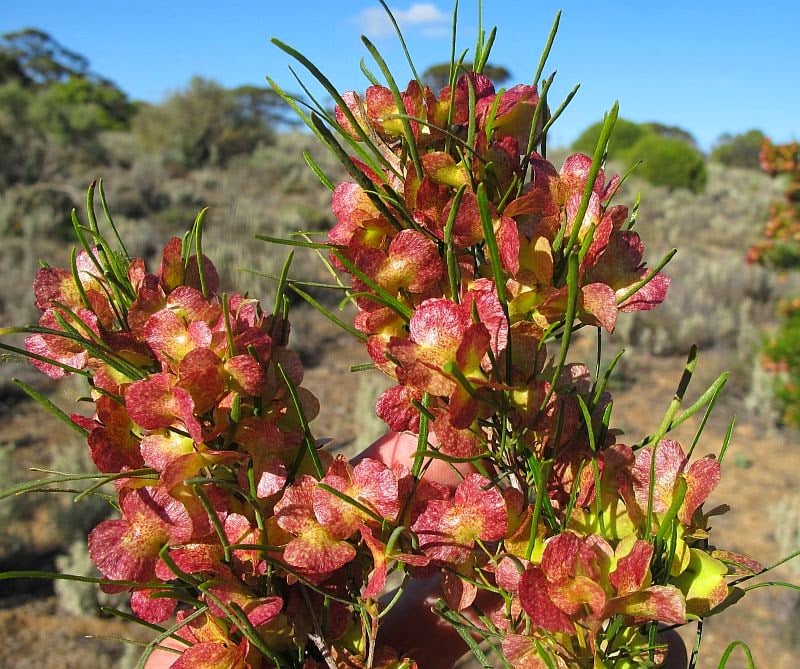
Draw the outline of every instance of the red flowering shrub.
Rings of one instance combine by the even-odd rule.
[[[656,308],[665,298],[669,284],[660,264],[650,270],[627,207],[613,203],[620,179],[606,176],[599,165],[617,110],[608,115],[594,158],[575,153],[558,169],[543,156],[550,116],[544,92],[525,84],[498,93],[480,71],[461,73],[454,63],[450,85],[437,92],[411,81],[403,92],[394,83],[336,96],[336,112],[303,117],[345,164],[353,181],[333,186],[332,206],[337,222],[323,248],[357,310],[351,332],[360,338],[376,368],[397,381],[377,402],[377,412],[392,430],[418,434],[419,448],[412,463],[390,467],[368,457],[354,465],[320,450],[309,425],[320,405],[302,384],[303,366],[289,347],[282,279],[273,313],[265,314],[255,299],[220,293],[218,274],[201,250],[202,215],[186,238],[169,241],[155,273],[107,241],[90,210],[89,227],[76,227],[85,248],[69,270],[40,269],[33,290],[43,318],[25,343],[33,363],[54,378],[77,372],[89,380],[96,415],[71,419],[85,430],[93,461],[116,489],[120,518],[98,524],[89,537],[90,554],[109,589],[130,591],[133,611],[150,624],[178,621],[165,631],[188,645],[175,667],[410,667],[378,639],[387,577],[441,575],[442,598],[436,609],[470,638],[484,639],[514,667],[623,667],[664,660],[656,625],[679,625],[711,613],[732,594],[728,575],[761,571],[751,560],[713,548],[703,504],[721,476],[716,456],[691,458],[665,433],[716,398],[721,381],[680,417],[676,403],[660,428],[634,445],[618,444],[606,374],[568,361],[571,333],[586,326],[611,333],[625,313]],[[436,459],[472,466],[454,490],[422,477]],[[476,618],[464,617],[482,589],[493,594],[491,608]]]

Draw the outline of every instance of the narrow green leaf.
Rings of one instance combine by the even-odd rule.
[[[719,376],[713,384],[690,406],[674,418],[667,427],[665,434],[676,428],[694,415],[708,403],[717,401],[721,391],[730,375],[726,372]],[[635,444],[632,449],[637,450],[642,447],[653,441],[653,436],[649,435]]]
[[[85,232],[95,235],[93,230],[85,228],[81,225],[77,215],[77,210],[73,208],[70,214],[71,222],[76,236],[83,249],[96,269],[98,276],[104,276],[104,269],[94,253],[91,246],[85,237]]]
[[[333,191],[335,187],[334,185],[308,151],[303,151],[303,156],[306,163],[312,171],[318,178],[323,185],[329,190]]]
[[[379,286],[360,270],[341,252],[337,249],[333,249],[332,253],[345,267],[350,273],[359,279],[369,288],[375,293],[375,297],[378,297],[386,305],[407,321],[413,316],[413,310],[400,302],[393,296]],[[363,297],[369,297],[366,293]]]
[[[646,285],[670,262],[677,252],[677,249],[673,248],[662,259],[658,264],[654,267],[639,281],[632,286],[621,296],[617,298],[617,304],[621,305],[627,300],[633,296],[642,288]]]
[[[451,92],[450,107],[448,115],[448,125],[450,125],[452,118],[452,110],[454,95],[454,83],[457,77],[456,52],[457,35],[458,13],[459,0],[454,0],[451,22],[450,45],[450,60],[449,58],[450,68],[448,82],[451,87]],[[434,91],[435,95],[440,92]],[[462,56],[462,62],[464,57]]]
[[[19,483],[4,489],[0,490],[0,500],[34,491],[44,486],[71,481],[95,480],[104,476],[101,474],[60,474],[56,476]]]
[[[146,627],[159,633],[166,631],[162,626],[147,622],[130,613],[107,606],[102,606],[98,609],[103,613],[133,623]],[[146,646],[146,642],[139,642],[128,639],[121,639],[123,642],[142,646]],[[92,638],[104,638],[99,635],[92,635]],[[177,658],[179,651],[173,650]]]
[[[19,379],[12,379],[12,382],[20,388],[46,411],[67,425],[84,438],[89,434],[88,430],[80,426],[76,423],[62,410],[41,393]]]
[[[381,5],[385,11],[394,29],[400,43],[410,69],[414,78],[420,87],[421,90],[423,85],[415,67],[401,30],[392,12],[384,0],[379,0]]]
[[[316,487],[327,492],[357,509],[371,518],[380,524],[388,521],[368,507],[342,492],[324,483],[319,482]]]
[[[553,463],[553,459],[548,459],[540,462],[540,466],[535,474],[536,494],[533,511],[531,519],[531,525],[529,539],[525,554],[525,559],[530,560],[534,549],[537,536],[539,522],[547,494],[547,482],[549,478],[551,468]],[[531,458],[536,458],[532,454]]]
[[[11,345],[0,343],[0,350],[4,350],[22,357],[32,359],[58,367],[69,373],[84,376],[88,378],[92,375],[86,370],[79,369],[52,359]],[[4,334],[8,334],[14,331],[25,331],[9,328],[4,328]]]
[[[689,663],[688,669],[696,669],[699,658],[699,654],[702,641],[703,629],[703,619],[699,618],[697,621],[695,638]]]
[[[718,460],[719,460],[720,466],[728,450],[732,437],[734,429],[736,422],[736,416],[733,416],[727,428]]]
[[[539,79],[543,71],[550,53],[559,27],[562,10],[558,10],[556,14],[549,34],[541,55],[536,71],[532,80],[532,85],[538,85]]]
[[[118,230],[114,222],[110,212],[104,190],[104,182],[102,178],[98,180],[98,189],[101,205],[106,221],[113,232],[120,249],[125,257],[131,257]]]
[[[605,520],[602,511],[601,477],[599,467],[597,456],[597,445],[591,413],[583,398],[579,395],[576,395],[581,412],[586,426],[590,449],[592,453],[591,462],[593,476],[595,489],[595,510],[599,520],[600,534],[605,537]]]
[[[616,101],[609,112],[605,115],[604,122],[596,147],[585,187],[569,238],[564,248],[564,256],[568,255],[576,244],[581,225],[587,211],[593,189],[607,149],[610,136],[618,116],[619,105]]]
[[[569,350],[572,329],[576,316],[579,291],[578,278],[579,263],[577,254],[573,253],[568,256],[567,286],[568,290],[567,308],[565,314],[564,327],[558,361],[551,379],[551,385],[540,406],[540,410],[544,409],[555,391],[561,374],[564,368]]]
[[[421,457],[441,460],[453,464],[466,463],[479,461],[486,458],[486,453],[481,454],[470,457],[460,457],[452,456],[441,453],[441,451],[433,450],[416,451]]]
[[[449,360],[442,365],[442,371],[447,375],[452,376],[461,387],[472,397],[477,399],[478,397],[476,390],[470,381],[466,377],[456,362]]]
[[[725,385],[724,382],[716,386],[706,408],[702,419],[696,431],[691,444],[687,452],[687,460],[691,458],[694,451],[704,430],[708,420]]]
[[[95,477],[97,480],[90,487],[86,489],[74,498],[74,502],[79,502],[85,497],[90,495],[96,490],[111,482],[125,478],[152,478],[154,474],[157,479],[157,471],[151,468],[141,468],[137,470],[130,470],[109,474],[104,474],[99,477]]]
[[[508,301],[505,284],[506,280],[501,261],[500,255],[493,223],[489,208],[489,202],[484,183],[482,183],[478,186],[477,197],[482,226],[487,249],[491,260],[493,276],[499,299],[507,316],[508,316]]]
[[[209,209],[206,207],[199,212],[193,224],[194,236],[194,243],[198,272],[202,295],[206,299],[210,298],[205,271],[203,259],[202,244],[202,237],[204,226],[204,221]]]
[[[365,342],[368,338],[366,334],[358,330],[350,324],[340,319],[332,312],[321,304],[309,294],[297,287],[294,283],[290,283],[288,287],[311,306],[336,325],[356,338],[361,342]]]
[[[361,58],[359,62],[360,69],[371,85],[376,86],[381,85],[379,81],[375,75],[368,67],[364,58]]]
[[[755,663],[749,647],[745,642],[738,640],[733,642],[727,647],[722,656],[718,665],[718,669],[723,669],[726,667],[732,653],[738,648],[740,647],[746,658],[748,669],[755,669]]]
[[[664,517],[661,521],[661,524],[655,538],[656,543],[664,541],[669,530],[680,509],[688,489],[688,485],[685,477],[679,476],[676,482],[673,492],[673,499]]]
[[[70,251],[70,269],[73,282],[78,292],[79,298],[84,307],[88,310],[93,311],[92,306],[89,300],[79,274],[77,266],[77,251],[74,246]]]
[[[462,622],[461,617],[448,609],[443,600],[439,599],[434,606],[435,612],[449,623],[450,623],[470,650],[477,661],[483,669],[493,669],[493,665],[487,658],[472,635],[471,626],[477,631],[483,631],[471,625],[467,626]]]
[[[20,570],[18,571],[12,571],[0,572],[0,581],[5,580],[27,579],[48,580],[64,580],[112,586],[133,587],[163,587],[164,583],[159,580],[151,584],[132,581],[117,580],[93,577],[34,570]]]
[[[273,311],[273,317],[277,319],[279,311],[287,285],[288,274],[294,255],[294,251],[291,251],[288,255],[283,265],[276,290]]]
[[[168,638],[173,638],[185,643],[185,641],[176,634],[183,628],[188,625],[195,619],[205,614],[208,609],[208,605],[202,605],[190,614],[174,625],[157,636],[149,643],[140,657],[134,669],[145,669],[148,660],[152,654],[160,644]]]
[[[455,194],[451,208],[448,214],[448,218],[444,228],[444,234],[445,256],[448,279],[451,295],[451,299],[456,302],[460,302],[460,296],[461,276],[452,235],[453,228],[463,195],[466,189],[466,185],[462,185]]]
[[[420,476],[425,457],[424,453],[427,451],[429,431],[430,416],[428,410],[430,403],[430,394],[424,393],[420,403],[421,407],[417,449],[414,456],[414,460],[412,466],[412,475],[416,481]]]
[[[541,130],[541,135],[543,138],[556,121],[562,114],[574,98],[580,88],[580,84],[576,84],[568,94],[556,110],[552,112]]]
[[[259,240],[273,244],[316,249],[326,249],[337,248],[327,243],[319,243],[304,241],[276,237],[268,235],[257,234],[253,236]]]
[[[401,113],[405,111],[405,108],[401,93],[388,66],[378,50],[374,45],[367,37],[362,35],[361,39],[367,49],[377,64],[385,78],[389,89],[392,94],[397,110]],[[406,148],[415,168],[417,176],[421,180],[424,174],[411,124],[407,119],[403,118],[402,120],[404,131]]]
[[[621,349],[615,356],[609,364],[602,377],[596,384],[592,400],[593,404],[597,404],[605,389],[615,368],[625,351],[625,349]]]
[[[355,373],[374,370],[376,368],[374,363],[363,363],[365,364],[351,365],[349,369],[350,373]]]
[[[232,552],[229,541],[221,520],[211,501],[203,489],[201,484],[192,484],[192,488],[197,496],[206,512],[210,522],[216,533],[222,547],[224,559],[226,563],[230,563],[232,558]]]
[[[639,208],[641,203],[641,193],[637,191],[631,211],[630,220],[626,225],[625,229],[629,231],[634,228],[637,220]]]
[[[695,344],[691,349],[681,378],[674,396],[659,427],[650,440],[653,444],[653,450],[650,463],[650,475],[645,528],[645,537],[649,537],[651,531],[653,512],[654,493],[656,480],[656,465],[657,455],[656,450],[661,440],[668,431],[681,404],[696,367],[698,359],[698,349]]]
[[[374,144],[371,138],[357,120],[341,96],[336,88],[314,64],[300,52],[277,39],[273,37],[272,43],[303,65],[322,86],[331,97],[360,138],[374,153],[381,162],[385,163],[386,159]]]
[[[304,413],[302,405],[295,385],[284,369],[282,365],[278,362],[277,367],[291,397],[296,412],[300,421],[304,436],[304,441],[307,452],[311,460],[318,477],[320,479],[324,476],[324,472],[308,422]],[[299,457],[297,463],[299,466]]]
[[[541,114],[547,110],[547,95],[555,77],[555,71],[551,76],[546,79],[543,85],[541,93],[533,114],[529,131],[527,149],[525,155],[526,157],[525,168],[527,168],[527,163],[532,152],[536,144],[537,138],[536,130]]]
[[[351,157],[347,154],[330,131],[315,114],[311,114],[311,122],[317,130],[320,137],[354,180],[364,191],[381,214],[388,222],[399,230],[404,228],[392,212],[388,208],[381,195],[376,190],[376,186],[353,161]]]

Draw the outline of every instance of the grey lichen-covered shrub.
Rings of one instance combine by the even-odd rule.
[[[107,594],[92,584],[71,580],[57,580],[53,583],[59,609],[64,613],[77,616],[97,614],[103,606],[123,610],[128,609],[127,598],[120,594]],[[85,538],[77,538],[68,547],[68,551],[56,558],[56,568],[60,573],[78,576],[93,577],[99,577],[99,573],[89,557],[87,544]]]
[[[9,487],[17,482],[13,474],[16,469],[12,467],[13,457],[13,451],[16,446],[12,443],[5,442],[0,444],[0,486],[1,488]],[[4,504],[0,505],[0,527],[6,527],[10,519],[15,516],[13,500],[11,500]],[[5,551],[3,546],[8,540],[7,534],[4,532],[0,534],[0,557]]]
[[[776,372],[765,369],[761,356],[755,355],[752,362],[752,368],[750,376],[750,385],[744,400],[745,407],[750,413],[763,419],[766,424],[772,429],[780,423],[784,410],[775,395]]]
[[[713,163],[709,168],[709,183],[703,194],[650,186],[634,176],[623,187],[623,197],[639,191],[643,194],[639,217],[649,223],[640,232],[649,248],[655,248],[654,253],[663,253],[672,247],[679,247],[679,252],[669,265],[667,273],[672,277],[668,300],[649,318],[641,318],[636,314],[618,324],[618,331],[626,345],[635,345],[656,354],[682,353],[694,342],[707,349],[724,347],[741,359],[749,360],[757,347],[762,326],[774,319],[774,305],[787,289],[771,273],[745,263],[746,250],[760,231],[757,222],[763,219],[777,188],[765,175],[748,170],[728,168]]]
[[[783,498],[770,512],[774,535],[779,548],[779,555],[789,555],[796,552],[800,546],[800,494],[794,494]],[[796,624],[800,615],[800,591],[792,591],[787,595],[791,603],[789,610],[783,614],[785,620],[784,629],[790,643],[796,648],[800,647],[800,627]],[[800,559],[796,558],[784,564],[784,569],[795,583],[800,577]]]
[[[682,352],[693,344],[706,348],[725,346],[741,355],[750,356],[757,341],[759,325],[772,317],[772,305],[778,293],[773,277],[761,268],[738,264],[730,259],[729,254],[705,255],[702,263],[692,252],[676,256],[670,266],[673,280],[670,289],[670,301],[665,303],[661,311],[650,318],[639,318],[639,314],[619,324],[618,331],[625,341],[658,355],[668,355]]]

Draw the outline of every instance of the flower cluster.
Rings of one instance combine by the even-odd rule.
[[[747,259],[781,271],[796,270],[800,263],[800,144],[794,142],[777,146],[765,138],[760,155],[761,166],[771,177],[781,176],[787,179],[783,200],[771,203],[762,240],[748,250]],[[796,425],[800,422],[800,358],[798,354],[798,343],[800,339],[800,298],[795,297],[783,301],[778,305],[779,325],[764,344],[761,367],[772,376],[774,392],[782,411],[782,419]]]
[[[376,410],[392,432],[416,435],[418,450],[411,461],[391,464],[367,457],[352,463],[321,450],[308,425],[320,405],[302,385],[303,367],[289,347],[282,276],[273,313],[266,315],[253,298],[220,294],[217,272],[201,251],[202,215],[186,238],[168,241],[156,273],[104,240],[90,211],[90,244],[74,257],[70,271],[44,267],[33,287],[42,318],[25,343],[32,362],[51,377],[80,373],[90,381],[95,415],[71,417],[84,432],[96,467],[115,485],[119,518],[101,522],[89,535],[89,552],[109,590],[130,591],[133,613],[153,626],[174,618],[170,633],[187,646],[174,667],[415,667],[377,637],[383,614],[401,598],[409,578],[439,577],[442,596],[435,609],[468,637],[484,641],[512,667],[628,667],[665,660],[656,625],[678,625],[709,614],[730,597],[729,575],[758,573],[760,564],[712,546],[704,503],[720,479],[720,462],[711,454],[696,459],[666,434],[679,420],[673,411],[656,431],[634,444],[622,443],[611,422],[613,402],[605,387],[614,363],[603,373],[567,357],[572,333],[586,327],[611,333],[624,313],[655,308],[665,299],[670,279],[644,262],[644,247],[628,207],[613,203],[621,182],[599,168],[617,110],[608,115],[595,156],[572,154],[558,170],[544,155],[551,119],[544,92],[526,84],[500,91],[479,71],[461,72],[454,62],[450,85],[437,92],[413,79],[402,92],[394,82],[336,96],[336,112],[302,117],[342,160],[353,180],[331,185],[335,225],[326,244],[307,244],[327,251],[355,310],[353,327],[375,367],[396,381],[377,401]],[[451,464],[460,477],[453,487],[425,474],[436,460]],[[384,596],[391,575],[399,576],[400,591],[389,603]],[[683,416],[683,420],[716,398],[717,386]]]
[[[353,160],[358,179],[335,186],[332,206],[338,222],[329,235],[333,263],[350,276],[357,310],[354,322],[376,367],[398,381],[377,402],[377,412],[392,430],[433,435],[425,446],[431,456],[469,461],[475,467],[449,499],[429,498],[412,524],[420,549],[441,572],[444,598],[454,612],[470,609],[481,587],[500,593],[483,631],[501,638],[503,650],[514,666],[547,667],[545,656],[560,666],[583,666],[602,657],[623,662],[655,651],[635,630],[650,620],[675,625],[709,612],[727,598],[726,574],[760,569],[748,559],[710,548],[702,505],[720,478],[720,464],[710,455],[691,463],[678,442],[663,440],[633,448],[617,442],[609,423],[611,398],[587,367],[550,356],[547,343],[568,340],[572,329],[591,325],[612,332],[621,313],[654,308],[664,300],[670,279],[644,265],[642,243],[625,206],[612,204],[620,179],[607,179],[586,154],[570,155],[559,170],[531,148],[540,142],[546,108],[534,87],[521,85],[498,93],[483,75],[467,72],[437,94],[413,81],[398,97],[381,85],[343,95],[335,117],[346,135],[373,148],[381,169]],[[615,619],[633,629],[621,650]]]
[[[185,668],[215,666],[260,667],[271,654],[304,648],[314,628],[312,608],[304,602],[302,581],[323,582],[356,556],[356,549],[343,541],[360,531],[371,538],[372,519],[342,510],[336,498],[316,489],[317,478],[364,500],[393,519],[400,510],[396,475],[379,463],[366,461],[355,467],[320,452],[309,438],[307,423],[320,409],[316,398],[302,386],[303,370],[298,356],[287,347],[289,324],[282,314],[264,315],[257,301],[238,295],[219,295],[217,270],[205,256],[192,254],[188,242],[175,238],[166,244],[158,271],[149,274],[142,259],[125,260],[102,245],[78,253],[71,271],[48,267],[39,270],[34,287],[36,304],[44,313],[25,343],[33,364],[55,379],[72,372],[86,375],[91,382],[94,416],[72,415],[72,420],[84,429],[93,462],[115,485],[120,518],[101,522],[89,535],[89,555],[105,579],[103,588],[112,592],[130,591],[132,612],[152,625],[176,616],[183,624],[179,634],[190,647],[175,666]],[[343,606],[324,631],[326,638],[338,638],[348,631],[354,613]]]
[[[791,268],[797,265],[799,253],[798,248],[800,241],[800,145],[796,142],[780,145],[773,144],[769,139],[764,139],[759,157],[762,169],[771,176],[785,175],[789,177],[783,200],[771,203],[763,239],[748,250],[747,259],[749,263],[759,263],[780,268]]]

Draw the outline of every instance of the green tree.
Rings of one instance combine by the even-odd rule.
[[[47,144],[45,135],[30,119],[30,110],[36,94],[18,81],[10,80],[0,85],[0,152],[0,191],[16,183],[32,183],[40,177]]]
[[[90,107],[78,114],[84,118],[76,123],[76,131],[90,125],[99,130],[127,128],[134,109],[126,94],[109,80],[92,72],[85,57],[64,47],[45,32],[30,28],[24,30],[4,34],[0,39],[0,82],[14,81],[42,92],[47,92],[51,99],[47,104],[60,109],[69,108],[65,114],[74,116],[78,107]],[[58,115],[55,109],[50,116]]]
[[[230,90],[211,80],[195,76],[186,90],[174,94],[161,104],[143,107],[133,121],[133,131],[148,151],[162,154],[165,164],[178,169],[187,170],[207,165],[224,166],[232,157],[250,153],[258,147],[272,142],[274,137],[269,112],[271,98],[266,94],[262,97],[249,87]]]
[[[242,85],[230,91],[236,109],[236,113],[241,123],[259,131],[265,127],[270,128],[282,127],[287,128],[295,128],[303,124],[275,91],[265,87],[249,85]]]
[[[642,138],[651,132],[646,125],[637,123],[623,118],[617,118],[611,138],[608,151],[610,159],[624,160],[629,149]],[[602,121],[598,122],[584,130],[572,144],[572,150],[593,156],[603,125]]]
[[[18,60],[6,51],[0,50],[0,83],[15,82],[28,86],[33,83],[25,73]]]
[[[48,34],[35,28],[27,28],[22,30],[4,34],[0,38],[0,51],[6,59],[15,62],[22,73],[30,82],[44,85],[66,80],[75,75],[90,76],[89,63],[85,57],[64,47]]]
[[[32,238],[36,236],[57,238],[70,228],[69,218],[59,215],[81,201],[82,195],[62,185],[74,181],[76,173],[80,172],[80,180],[85,180],[87,168],[106,163],[109,156],[100,136],[107,131],[125,131],[135,108],[123,92],[110,81],[93,73],[86,58],[64,47],[46,33],[33,28],[0,36],[0,234]]]
[[[422,81],[426,84],[436,93],[449,84],[450,76],[450,63],[441,63],[430,66],[422,73],[421,77]],[[496,86],[500,86],[511,78],[511,73],[507,68],[487,63],[483,69],[483,74],[489,78]],[[467,72],[472,71],[473,65],[471,61],[462,63],[461,72]]]
[[[629,162],[643,161],[636,171],[638,175],[654,185],[665,186],[672,189],[684,188],[696,193],[703,192],[707,181],[707,170],[703,154],[680,139],[665,138],[649,132],[641,138],[625,153]]]
[[[764,133],[757,129],[752,129],[744,133],[734,135],[726,133],[720,136],[711,151],[710,159],[726,166],[753,169],[760,169],[759,153],[765,137]]]
[[[658,136],[670,139],[676,139],[682,141],[695,149],[699,148],[695,137],[688,131],[678,126],[671,126],[663,124],[659,122],[649,122],[642,125]]]

